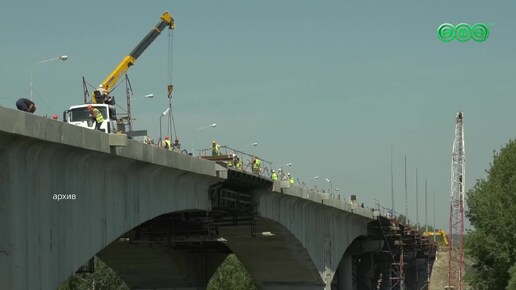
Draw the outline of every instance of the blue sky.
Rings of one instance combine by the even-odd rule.
[[[173,53],[174,115],[179,139],[186,148],[199,144],[208,146],[211,140],[258,155],[279,165],[292,162],[291,173],[309,184],[328,187],[318,176],[330,178],[346,197],[355,193],[360,200],[371,206],[375,199],[386,205],[390,205],[390,151],[393,144],[396,208],[404,212],[403,157],[408,158],[409,203],[414,206],[415,168],[419,169],[420,221],[424,223],[424,178],[428,179],[429,204],[428,221],[432,221],[432,192],[436,195],[437,226],[448,228],[451,154],[456,112],[464,110],[467,160],[467,188],[471,188],[477,178],[484,178],[493,152],[514,136],[515,131],[514,96],[516,69],[513,5],[509,0],[490,3],[486,1],[366,1],[119,1],[21,1],[5,1],[0,12],[0,88],[0,106],[14,107],[17,97],[29,95],[30,71],[33,67],[34,91],[39,115],[59,113],[70,106],[82,102],[82,75],[93,85],[98,85],[134,47],[157,22],[162,12],[169,11],[175,18],[177,27],[173,34]],[[135,97],[154,92],[154,100],[141,99],[133,102],[136,129],[147,129],[155,139],[159,134],[159,117],[166,107],[168,32],[165,32],[146,50],[129,72]],[[441,42],[436,35],[437,26],[444,23],[490,23],[490,36],[486,42]],[[70,56],[66,62],[52,62],[31,66],[35,62],[56,57],[62,54]],[[218,127],[201,130],[195,128],[216,122]],[[124,92],[120,89],[114,93],[123,104]],[[408,217],[415,219],[415,209],[412,205]]]

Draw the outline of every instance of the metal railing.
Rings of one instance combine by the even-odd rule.
[[[154,140],[150,138],[147,136],[145,136],[143,142],[145,144],[150,145],[154,147],[158,147],[163,149],[177,152],[188,155],[192,155],[185,149],[181,149],[179,144],[171,143],[172,147],[171,149],[166,149],[165,146],[165,141],[161,139]]]
[[[253,167],[253,159],[258,156],[234,149],[228,146],[223,145],[218,147],[222,157],[226,155],[227,159],[221,160],[216,162],[232,163],[232,168],[238,170],[242,170],[243,172],[255,174],[267,178],[271,178],[272,171],[273,169],[272,162],[259,158],[261,162],[259,168]],[[331,194],[323,188],[318,188],[315,184],[312,189],[303,181],[298,178],[295,178],[296,182],[295,185],[309,190],[315,192],[324,194],[330,199],[334,199],[346,201],[344,194],[338,193]],[[164,145],[164,140],[159,139],[155,140],[145,137],[143,142],[149,145],[162,148],[165,150]],[[214,156],[212,153],[212,148],[204,148],[197,151],[199,157],[205,157]],[[381,207],[377,201],[377,208],[370,208],[371,210],[377,209],[384,216],[390,216],[386,213],[391,210],[387,209],[389,208]],[[284,170],[277,170],[278,180],[288,180],[289,178]],[[190,155],[192,154],[185,149],[180,149],[173,146],[172,151],[179,152],[185,154]],[[234,153],[240,162],[240,167],[236,167],[234,160],[230,159]],[[361,208],[361,204],[357,203],[357,206]],[[349,201],[347,202],[351,203],[353,202]]]
[[[233,163],[233,168],[241,170],[245,172],[252,173],[256,174],[263,177],[270,178],[272,173],[272,162],[265,160],[261,158],[256,155],[249,154],[224,145],[219,147],[219,151],[221,156],[228,156],[230,159],[234,153],[242,165],[237,168]],[[211,156],[217,156],[213,154],[213,148],[207,148],[198,150],[198,156],[204,157]],[[253,166],[253,162],[254,158],[257,158],[261,161],[260,166]],[[230,160],[226,161],[221,161],[226,163],[230,162],[235,163],[233,161]]]
[[[374,209],[378,211],[379,215],[389,218],[394,218],[399,221],[401,216],[404,216],[404,220],[403,221],[405,225],[409,225],[410,226],[415,221],[412,221],[407,217],[403,214],[394,210],[394,212],[391,208],[382,206],[379,202],[379,201],[375,199],[375,207]],[[417,225],[413,225],[416,226],[417,228]]]

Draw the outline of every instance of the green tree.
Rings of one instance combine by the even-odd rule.
[[[509,270],[510,278],[509,283],[507,289],[509,290],[516,289],[516,264],[514,264]]]
[[[487,178],[478,180],[473,188],[468,192],[466,197],[469,209],[466,214],[474,228],[465,243],[466,253],[474,261],[473,270],[467,272],[466,278],[473,289],[486,290],[511,290],[516,289],[516,268],[516,216],[516,143],[511,140],[499,153],[495,152],[492,164],[487,172]]]
[[[402,214],[401,214],[397,217],[397,221],[401,224],[406,224],[407,220],[405,216]]]
[[[93,290],[91,289],[100,290],[127,290],[129,289],[125,283],[121,280],[114,271],[103,262],[99,259],[95,257],[94,260],[95,265],[95,269],[94,273],[85,273],[75,274],[66,281],[61,284],[58,290]]]
[[[253,290],[257,289],[250,275],[238,259],[234,254],[230,254],[225,260],[219,267],[210,280],[208,284],[207,290]]]
[[[127,285],[119,278],[115,272],[99,259],[95,258],[95,273],[85,273],[75,274],[59,286],[57,290],[128,290]],[[210,280],[207,287],[208,290],[255,290],[257,289],[250,275],[235,255],[231,253],[219,267]]]

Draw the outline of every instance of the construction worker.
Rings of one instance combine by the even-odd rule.
[[[25,98],[21,98],[17,100],[16,105],[16,106],[19,110],[31,113],[34,113],[36,109],[34,102]]]
[[[173,146],[172,148],[171,142],[169,136],[165,136],[165,143],[164,148],[170,150],[172,150]]]
[[[101,83],[100,85],[99,85],[97,90],[98,90],[101,96],[106,96],[107,94],[106,90]]]
[[[107,94],[106,90],[101,83],[95,91],[94,90],[94,95],[95,103],[104,103],[107,96]]]
[[[238,156],[235,154],[233,161],[234,160],[235,167],[238,169],[242,169],[242,165],[240,161]]]
[[[276,171],[278,171],[280,180],[285,180],[285,175],[281,168],[280,168]]]
[[[220,147],[219,146],[215,140],[213,140],[212,143],[212,148],[211,146],[212,152],[212,156],[219,156],[221,155],[220,151]]]
[[[288,173],[288,177],[290,185],[294,185],[295,182],[293,177],[292,177],[290,173]]]
[[[179,149],[181,148],[181,144],[180,144],[178,139],[176,137],[174,144],[173,149],[175,148]]]
[[[261,161],[259,158],[255,156],[253,159],[252,163],[252,167],[253,173],[258,173],[258,174],[260,173],[260,169]]]
[[[274,171],[276,170],[272,170],[271,178],[274,182],[278,180],[278,176],[276,172]]]
[[[90,117],[94,120],[96,124],[95,129],[101,131],[105,131],[100,128],[104,120],[104,119],[101,113],[97,108],[93,108],[92,105],[88,105],[88,107],[87,108],[90,113]]]
[[[228,167],[233,167],[234,163],[235,163],[235,159],[236,155],[237,154],[233,153],[231,155],[231,160],[228,161]]]

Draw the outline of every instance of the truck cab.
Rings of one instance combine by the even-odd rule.
[[[84,104],[80,105],[76,105],[71,107],[67,110],[63,112],[63,121],[70,124],[90,129],[95,129],[95,123],[92,117],[90,117],[90,113],[87,108],[90,105],[100,111],[104,119],[104,120],[100,128],[106,133],[116,133],[117,124],[116,121],[116,110],[113,106],[106,104]]]

